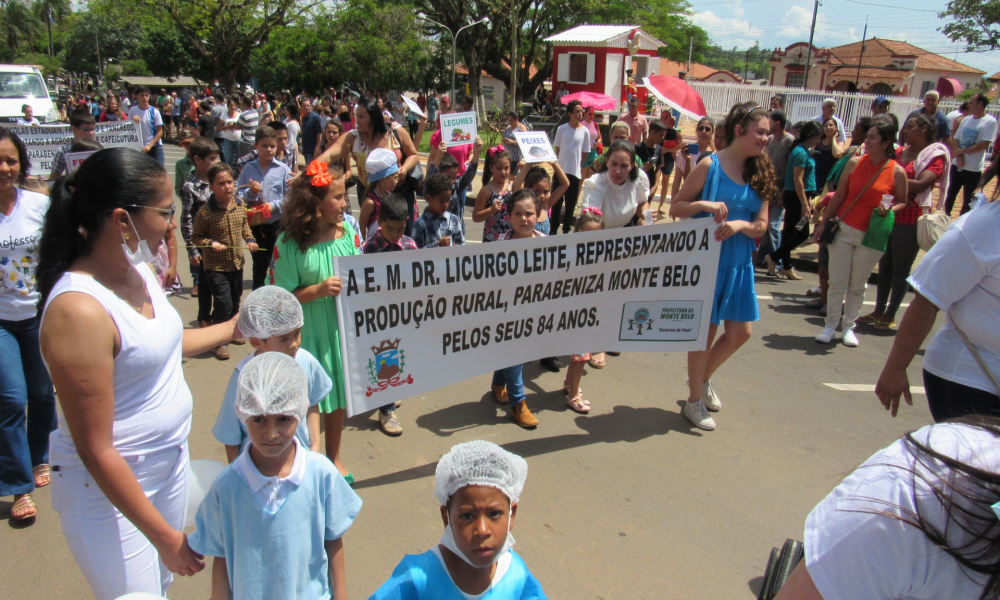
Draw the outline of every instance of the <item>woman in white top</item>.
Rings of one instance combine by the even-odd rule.
[[[200,557],[191,551],[182,530],[186,508],[188,470],[187,439],[191,423],[192,397],[182,373],[182,357],[200,354],[234,338],[236,318],[210,328],[185,330],[179,316],[166,299],[149,264],[168,230],[175,228],[173,190],[165,170],[149,157],[130,149],[111,148],[92,155],[74,173],[56,182],[41,241],[37,276],[42,305],[41,350],[53,379],[62,411],[58,429],[52,434],[53,504],[60,515],[64,535],[96,598],[109,600],[133,591],[164,595],[174,573],[190,576],[205,567]]]
[[[5,128],[0,128],[0,239],[5,242],[0,248],[0,497],[14,496],[11,518],[18,521],[32,518],[38,513],[30,492],[49,483],[49,434],[56,426],[55,399],[52,384],[39,352],[37,307],[38,295],[35,285],[38,243],[49,202],[47,196],[19,189],[16,185],[24,182],[30,168],[26,147],[16,134]]]
[[[228,108],[219,125],[223,139],[223,145],[222,152],[223,160],[235,168],[237,162],[239,158],[239,147],[241,140],[241,131],[235,127],[241,113],[239,109],[239,103],[235,96],[228,98],[227,104]]]
[[[290,103],[283,108],[286,116],[284,120],[288,133],[288,152],[297,157],[298,149],[298,142],[301,128],[300,119],[300,114],[298,106]]]
[[[872,456],[816,506],[806,519],[804,537],[805,556],[776,595],[775,600],[972,600],[997,597],[1000,592],[1000,522],[993,506],[1000,498],[1000,418],[979,416],[925,427],[907,435]]]
[[[610,146],[607,159],[598,167],[597,172],[584,182],[583,203],[584,208],[597,208],[601,210],[606,228],[613,228],[644,224],[643,212],[649,192],[649,182],[646,174],[636,166],[635,146],[627,140],[617,140]]]

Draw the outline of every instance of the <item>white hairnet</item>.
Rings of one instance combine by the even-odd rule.
[[[479,440],[456,445],[438,462],[435,477],[435,496],[441,505],[446,505],[450,497],[458,490],[465,486],[474,485],[493,487],[504,493],[511,502],[517,502],[525,482],[528,468],[524,459],[507,451],[495,444],[487,441]]]
[[[303,326],[303,311],[301,305],[292,293],[280,287],[271,285],[252,291],[242,305],[238,322],[240,330],[245,336],[261,339],[266,339],[276,335],[283,335]]]
[[[305,372],[295,359],[281,352],[266,352],[253,358],[243,367],[238,382],[236,402],[236,414],[244,424],[249,418],[262,415],[284,415],[297,417],[300,423],[305,421],[307,411],[309,407],[307,378]]]

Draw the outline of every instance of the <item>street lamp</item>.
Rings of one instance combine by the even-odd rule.
[[[451,79],[451,95],[450,99],[453,107],[457,103],[455,96],[455,79],[457,43],[457,36],[465,29],[481,23],[488,23],[490,21],[488,16],[459,28],[456,32],[452,32],[448,26],[433,20],[418,12],[417,17],[424,20],[437,25],[452,34],[453,40],[452,70]]]

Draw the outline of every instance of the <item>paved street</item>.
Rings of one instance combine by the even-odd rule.
[[[806,289],[818,285],[815,274],[803,273],[804,281],[778,281],[757,273],[762,320],[755,325],[753,337],[712,380],[723,404],[716,432],[701,432],[679,413],[687,391],[685,354],[629,354],[609,359],[605,370],[587,368],[582,385],[594,411],[588,416],[576,415],[565,406],[561,375],[542,371],[535,362],[524,368],[527,401],[542,423],[535,432],[519,429],[493,401],[486,373],[404,403],[398,412],[405,434],[392,440],[377,429],[377,417],[367,413],[348,420],[343,443],[345,464],[354,471],[364,508],[345,538],[349,597],[366,598],[385,580],[405,553],[421,553],[437,542],[443,528],[432,488],[435,462],[456,443],[477,439],[491,440],[528,459],[529,473],[514,529],[518,550],[552,599],[754,599],[770,550],[789,537],[800,539],[807,512],[858,464],[905,432],[931,422],[923,395],[892,420],[868,390],[875,383],[895,333],[860,327],[860,348],[817,344],[812,338],[822,329],[821,317],[803,307]],[[36,494],[40,514],[33,526],[0,525],[0,600],[27,598],[90,598],[88,588],[63,539],[47,487]],[[185,361],[186,376],[195,398],[191,457],[224,461],[224,451],[210,433],[231,370],[252,348],[232,346],[233,358],[223,363],[207,355]],[[192,578],[179,578],[170,591],[171,598],[203,600],[211,595],[208,570]],[[187,324],[194,323],[197,302],[185,294],[171,299]],[[921,386],[919,356],[910,370],[911,384]],[[181,151],[168,145],[167,160],[171,173]],[[479,240],[483,228],[467,219],[470,239]],[[0,500],[0,517],[7,517],[11,502]],[[189,283],[186,265],[180,275]]]

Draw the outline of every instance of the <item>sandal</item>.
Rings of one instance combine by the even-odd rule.
[[[861,317],[857,319],[856,323],[869,324],[874,324],[880,322],[883,316],[882,314],[874,312],[867,315]]]
[[[11,509],[11,520],[18,521],[23,521],[35,518],[37,514],[37,507],[30,494],[25,494],[17,498]],[[21,513],[19,517],[17,513]]]
[[[873,324],[873,328],[881,330],[896,330],[897,326],[896,322],[891,320],[879,320]]]
[[[596,353],[592,354],[591,358],[588,362],[591,367],[597,369],[603,369],[605,366],[606,356],[605,358],[605,353]]]
[[[580,414],[588,414],[591,408],[589,401],[584,400],[582,396],[582,390],[578,391],[577,395],[570,399],[567,399],[567,406],[572,410]]]
[[[51,480],[50,466],[47,464],[40,464],[33,468],[34,483],[36,488],[40,488],[49,484]]]
[[[568,396],[569,394],[569,386],[568,382],[564,381],[564,385],[562,389],[564,395]],[[578,391],[582,392],[582,388],[578,388]]]
[[[621,355],[621,352],[613,352],[609,351],[605,353],[607,356],[618,357]]]

